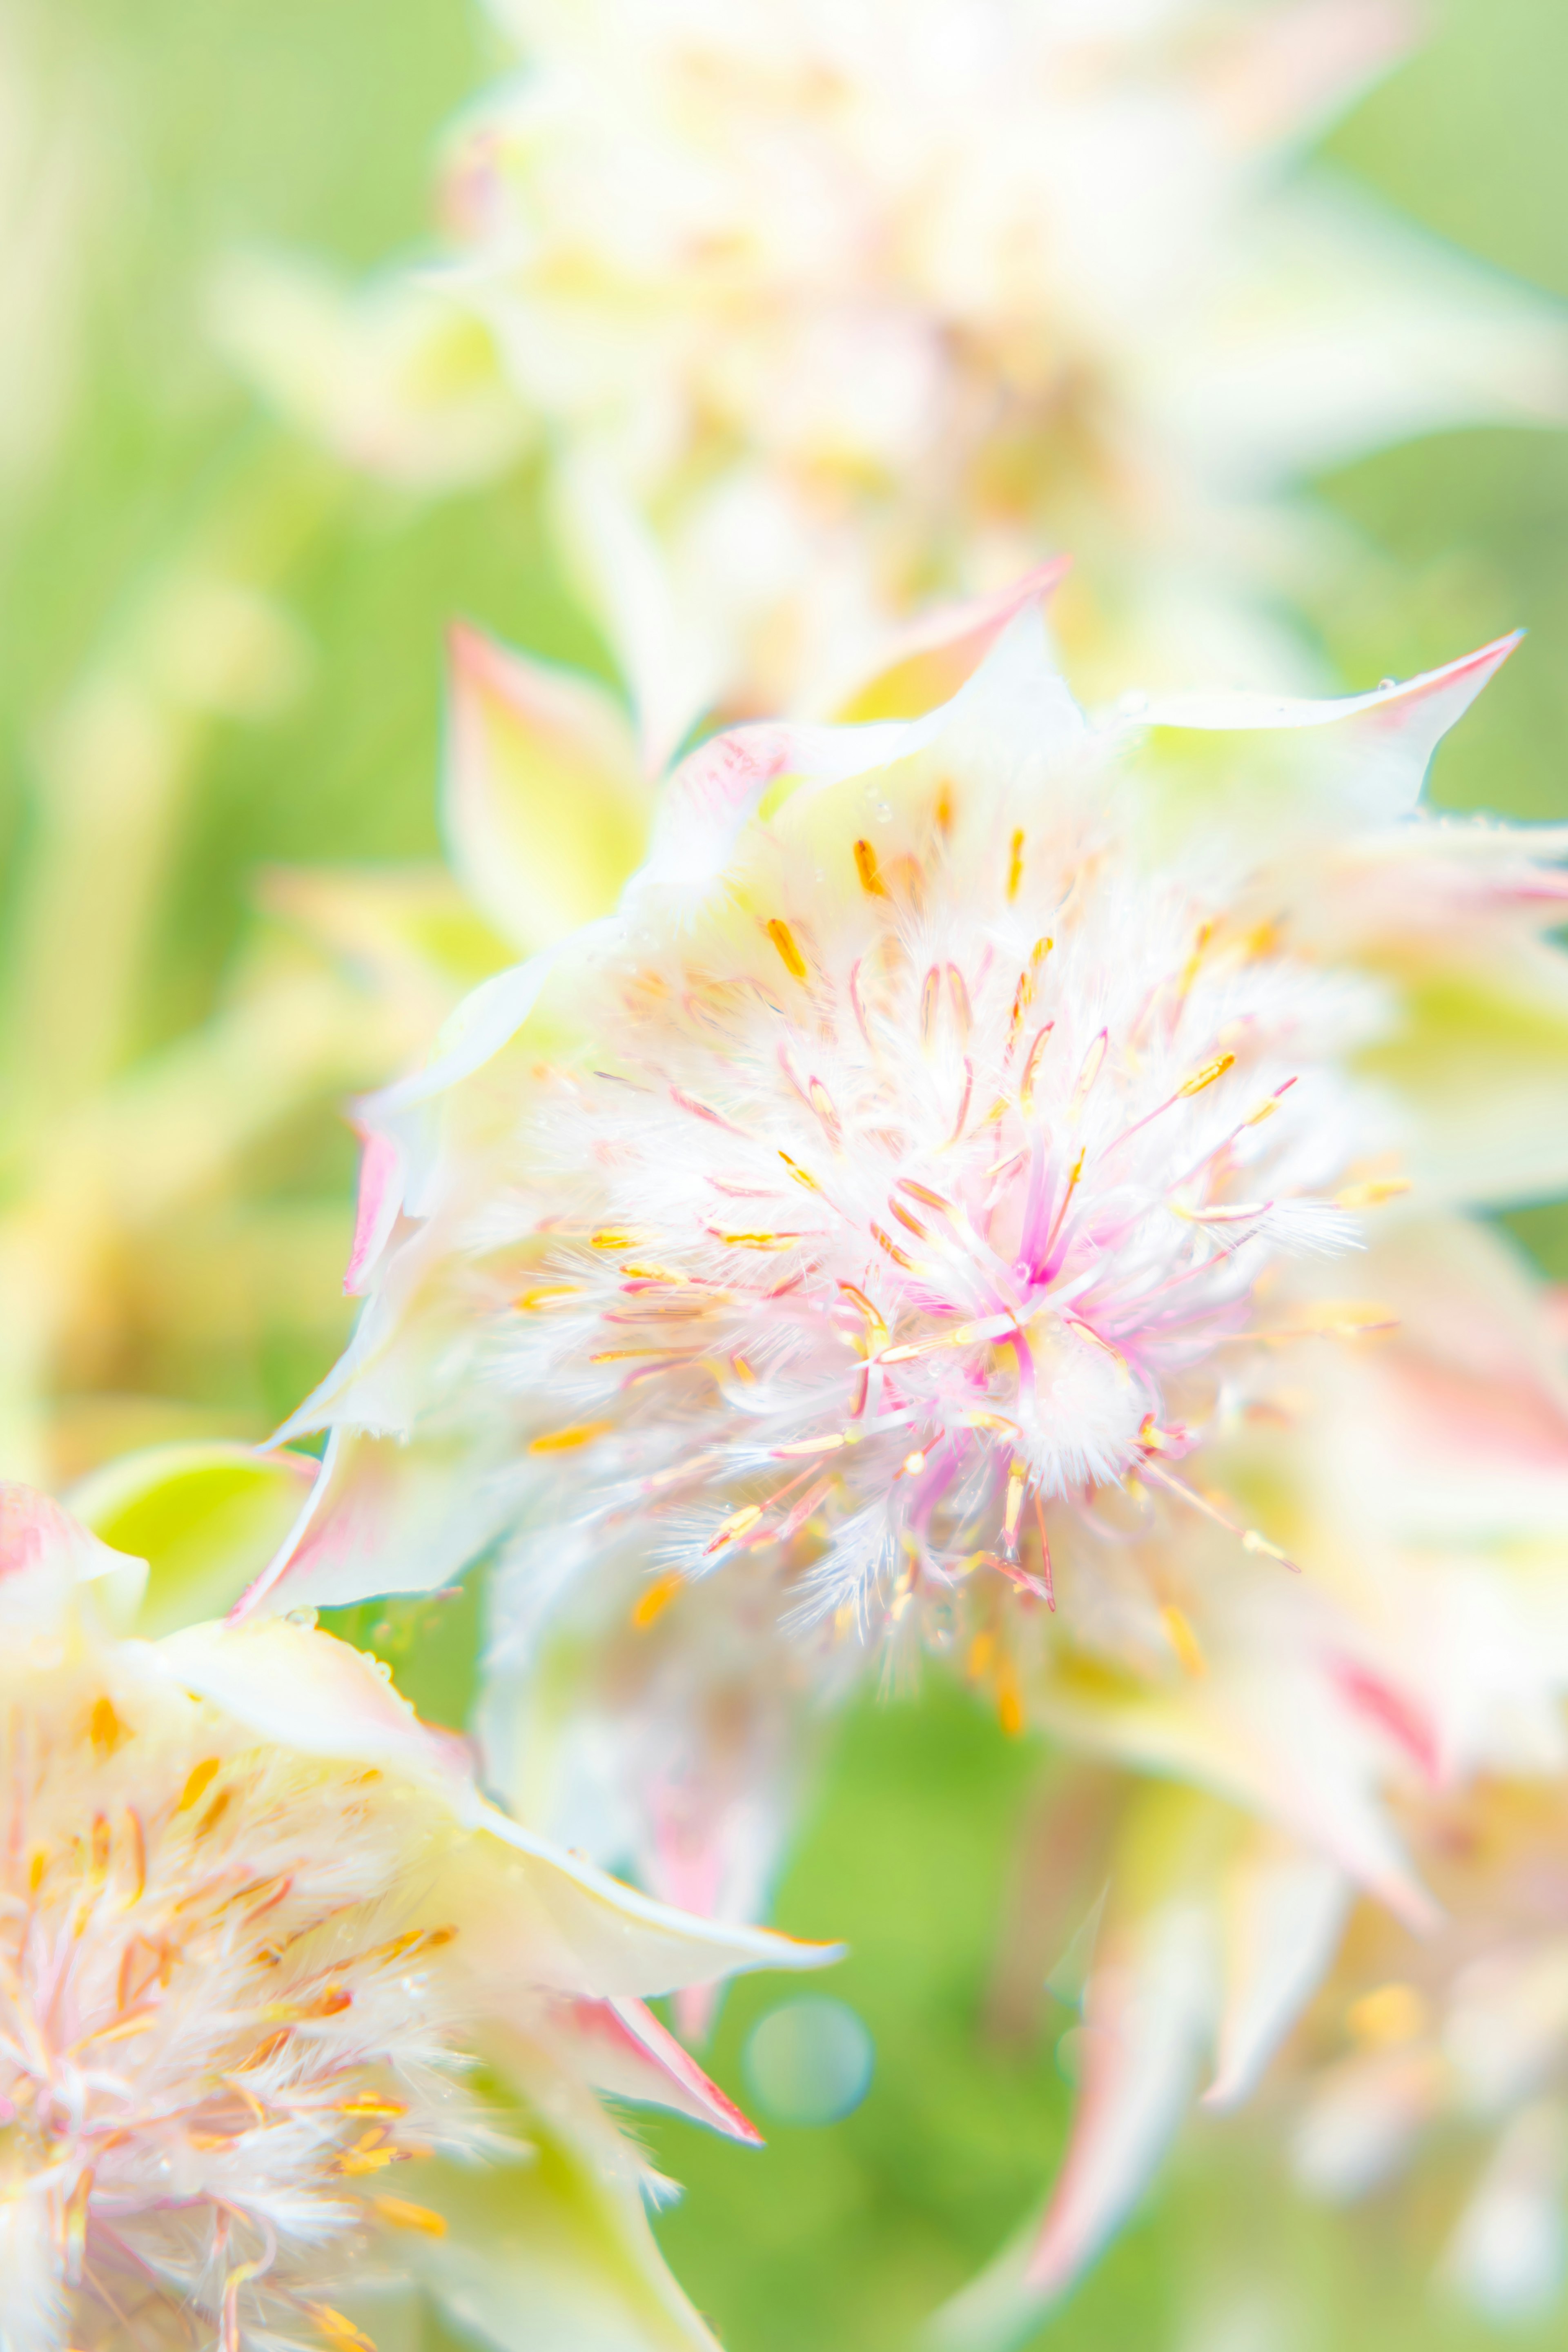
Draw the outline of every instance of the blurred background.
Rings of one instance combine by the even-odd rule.
[[[342,1287],[355,1156],[342,1100],[414,1055],[459,985],[502,953],[435,870],[442,630],[458,614],[538,654],[608,667],[552,567],[531,473],[432,502],[346,477],[272,424],[226,368],[210,331],[216,270],[236,246],[275,240],[363,269],[426,234],[433,136],[495,61],[462,0],[0,0],[0,550],[5,948],[0,1025],[0,1469],[60,1490],[127,1446],[208,1435],[258,1441],[329,1366],[349,1328]],[[782,1926],[852,1943],[832,1990],[850,2012],[758,2023],[778,1995],[756,1981],[732,1994],[717,2031],[713,2067],[769,2132],[759,2156],[674,2125],[643,2127],[686,2195],[660,2224],[671,2260],[734,2352],[894,2347],[1026,2216],[1063,2141],[1071,2064],[1068,2009],[996,1979],[993,1958],[1020,1833],[1052,1759],[936,1689],[853,1717],[779,1906]],[[1568,436],[1475,430],[1407,445],[1322,483],[1322,496],[1366,543],[1359,593],[1318,621],[1331,664],[1356,687],[1436,664],[1521,623],[1532,635],[1437,763],[1436,798],[1531,818],[1568,814]],[[1332,2216],[1302,2206],[1234,2123],[1192,2129],[1157,2198],[1037,2342],[1068,2351],[1318,2352],[1495,2341],[1432,2287],[1420,2200]],[[1332,132],[1328,156],[1468,251],[1568,299],[1568,19],[1558,0],[1448,0],[1427,47]],[[415,1697],[458,1720],[475,1612],[461,1601],[405,1615],[396,1637]],[[1568,1217],[1546,1205],[1509,1220],[1548,1273],[1568,1280]],[[780,2054],[795,2033],[823,2075],[803,2120]],[[1561,2342],[1552,2323],[1510,2336],[1522,2347]],[[342,867],[368,877],[349,903],[336,890]]]

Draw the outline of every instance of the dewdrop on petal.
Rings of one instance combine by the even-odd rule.
[[[363,2352],[410,2297],[456,2298],[479,2341],[511,2345],[533,2288],[542,2312],[530,2343],[563,2345],[614,2311],[630,2345],[704,2347],[711,2341],[660,2267],[640,2216],[638,2161],[597,2105],[592,2085],[671,2104],[742,2137],[750,2130],[631,1995],[804,1950],[682,1920],[526,1835],[479,1798],[459,1743],[418,1723],[371,1660],[300,1622],[192,1627],[154,1643],[118,1639],[105,1628],[133,1595],[140,1565],[108,1550],[42,1496],[0,1488],[0,1610],[5,1765],[0,1811],[0,2250],[5,2343],[16,2352],[214,2343],[225,2352],[284,2346]],[[523,2258],[480,2225],[500,2176],[519,2220],[555,2231],[554,2252]]]
[[[982,1647],[1003,1710],[1016,1628],[1057,1614],[1074,1641],[1137,1653],[1114,1576],[1117,1514],[1168,1510],[1216,1524],[1259,1575],[1285,1573],[1277,1538],[1206,1482],[1204,1448],[1283,1348],[1361,1344],[1383,1311],[1356,1290],[1356,1247],[1368,1183],[1491,1195],[1559,1174],[1564,1152],[1550,1090],[1568,1055],[1561,959],[1539,942],[1556,887],[1504,829],[1439,824],[1413,812],[1428,754],[1509,648],[1342,705],[1192,698],[1090,723],[1051,670],[1037,614],[1023,612],[958,698],[919,721],[862,728],[742,730],[704,745],[669,783],[650,856],[613,917],[475,993],[433,1067],[374,1103],[356,1280],[371,1296],[352,1350],[292,1425],[335,1432],[310,1512],[248,1605],[414,1588],[512,1533],[498,1604],[501,1640],[528,1654],[579,1593],[702,1578],[762,1563],[781,1633],[834,1675],[839,1651]],[[1479,1044],[1471,1060],[1435,1052],[1425,1004],[1474,991]],[[1338,1302],[1292,1308],[1282,1276],[1328,1253],[1344,1267]]]

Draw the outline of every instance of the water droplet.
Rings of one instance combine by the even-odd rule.
[[[1399,682],[1394,677],[1385,677],[1379,681],[1378,691],[1387,691],[1395,688]]]
[[[885,801],[880,801],[876,803],[874,814],[878,823],[886,823],[891,820],[892,811],[889,803]]]

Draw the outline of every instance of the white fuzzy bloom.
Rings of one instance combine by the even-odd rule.
[[[0,1491],[0,2336],[8,2352],[216,2344],[221,2352],[374,2352],[362,2320],[426,2294],[463,2312],[486,2344],[517,2340],[499,2314],[509,2296],[539,2305],[531,2343],[578,2343],[581,2326],[618,2309],[617,2344],[698,2352],[711,2341],[660,2269],[640,2217],[642,2168],[595,2104],[594,2086],[675,2105],[733,2132],[750,2130],[632,1998],[796,1948],[752,1936],[747,1948],[659,1908],[517,1831],[478,1796],[459,1742],[418,1724],[371,1660],[301,1623],[186,1628],[156,1643],[116,1638],[105,1627],[133,1601],[142,1565],[107,1550],[44,1499],[11,1486]],[[481,2222],[489,2168],[510,2175],[515,2218],[535,2231],[544,2157],[581,2207],[547,2257],[489,2250]]]
[[[332,1429],[327,1464],[300,1530],[254,1597],[341,1599],[435,1582],[503,1537],[486,1730],[498,1779],[668,1886],[757,1885],[756,1818],[784,1806],[802,1691],[838,1692],[870,1657],[948,1652],[987,1683],[1006,1722],[1022,1722],[1085,1652],[1157,1680],[1213,1643],[1300,1649],[1300,1622],[1270,1599],[1291,1530],[1213,1490],[1213,1449],[1275,1389],[1279,1348],[1364,1335],[1387,1313],[1312,1270],[1355,1249],[1359,1213],[1408,1187],[1450,1200],[1553,1179],[1563,1156],[1549,1093],[1563,1048],[1561,960],[1534,938],[1561,893],[1502,831],[1432,823],[1413,811],[1427,754],[1506,649],[1340,706],[1230,698],[1142,703],[1087,721],[1049,667],[1037,616],[1024,613],[953,702],[905,726],[742,730],[703,747],[676,776],[620,911],[475,993],[432,1067],[373,1103],[354,1282],[371,1295],[354,1347],[294,1425]],[[595,1664],[558,1730],[549,1797],[531,1780],[553,1644]],[[1370,1879],[1395,1866],[1365,1819],[1341,1841]],[[1315,1811],[1284,1756],[1268,1764],[1272,1805]],[[1459,1002],[1476,1023],[1464,1055],[1445,1044]]]

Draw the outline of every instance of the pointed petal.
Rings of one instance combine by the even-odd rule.
[[[1002,632],[1024,607],[1044,604],[1070,568],[1070,557],[1058,557],[1041,564],[1003,591],[921,615],[904,629],[888,649],[876,672],[848,692],[835,717],[847,723],[916,718],[952,699],[978,667]]]
[[[134,1622],[137,1633],[151,1639],[227,1610],[293,1525],[317,1473],[316,1463],[290,1452],[263,1455],[237,1444],[176,1444],[146,1449],[107,1465],[71,1488],[68,1500],[82,1522],[107,1543],[149,1563],[148,1584]]]
[[[508,651],[473,627],[458,625],[450,633],[447,720],[443,793],[443,827],[453,868],[469,896],[503,936],[521,951],[532,951],[612,908],[623,885],[643,855],[652,804],[629,723],[610,695],[591,680]]]
[[[434,1591],[456,1580],[495,1537],[510,1499],[503,1468],[477,1460],[474,1444],[464,1437],[403,1442],[345,1429],[332,1431],[312,1490],[275,1554],[234,1607],[236,1623],[279,1609],[341,1606],[376,1596]]]
[[[867,772],[905,755],[931,739],[934,715],[918,722],[888,720],[852,729],[765,723],[740,727],[710,739],[689,756],[670,778],[661,801],[647,862],[632,886],[671,887],[696,903],[731,864],[742,832],[752,820],[771,786],[786,776],[827,782]]]
[[[1174,1904],[1150,1922],[1130,1963],[1091,1971],[1085,2004],[1083,2084],[1071,2142],[1030,2262],[1026,2284],[1044,2299],[1059,2294],[1099,2252],[1142,2194],[1179,2125],[1194,2081],[1200,2049],[1212,2023],[1215,1969],[1212,1921],[1198,1904]]]
[[[562,540],[589,607],[605,631],[636,709],[644,767],[650,775],[659,773],[721,691],[730,672],[729,649],[698,629],[672,583],[667,552],[644,516],[607,469],[580,449],[553,470],[552,488]]]
[[[589,1998],[623,1995],[643,1998],[755,1969],[816,1969],[842,1957],[843,1947],[803,1943],[769,1930],[694,1918],[626,1886],[479,1800],[468,1814],[479,1835],[453,1861],[453,1883],[464,1921],[464,1961],[484,1982],[497,2013],[504,2015],[517,1989],[516,1953],[529,1951],[528,1984]]]
[[[762,2136],[683,2047],[637,2000],[624,1997],[611,2001],[575,2001],[557,2018],[557,2030],[569,2043],[577,2066],[595,2088],[613,2096],[670,2108],[747,2145],[762,2146]]]
[[[405,1187],[403,1154],[395,1136],[372,1132],[364,1135],[359,1175],[355,1223],[348,1265],[342,1280],[346,1295],[363,1295],[369,1277],[397,1223]]]
[[[433,2162],[409,2168],[410,2196],[446,2221],[441,2235],[423,2233],[400,2249],[439,2310],[460,2330],[462,2342],[492,2352],[718,2352],[717,2344],[663,2263],[645,2213],[646,2168],[579,2089],[553,2074],[538,2055],[508,2065],[522,2094],[518,2123],[531,2152],[516,2167]]]
[[[1518,631],[1443,668],[1356,697],[1330,700],[1301,700],[1252,694],[1160,696],[1151,702],[1139,722],[1154,730],[1157,754],[1162,735],[1178,738],[1194,732],[1248,738],[1221,760],[1217,744],[1201,747],[1227,782],[1237,757],[1250,763],[1255,791],[1285,781],[1329,816],[1368,824],[1385,823],[1415,808],[1436,746],[1522,640]],[[1198,747],[1176,745],[1187,758]]]
[[[440,1097],[499,1054],[532,1013],[546,985],[571,950],[590,948],[598,926],[591,925],[483,982],[467,995],[442,1028],[433,1055],[422,1068],[359,1101],[354,1109],[362,1128],[384,1134],[397,1145],[404,1173],[398,1208],[413,1216],[426,1214],[440,1166]]]
[[[1315,1856],[1252,1852],[1233,1866],[1223,1891],[1226,1979],[1215,2078],[1203,2095],[1203,2105],[1215,2109],[1235,2106],[1249,2096],[1276,2049],[1317,1987],[1338,1945],[1352,1893],[1348,1881],[1334,1865]]]
[[[183,1628],[150,1646],[149,1658],[166,1679],[210,1702],[266,1738],[306,1755],[347,1759],[382,1766],[440,1786],[459,1801],[471,1778],[467,1746],[455,1736],[423,1724],[392,1685],[387,1672],[370,1655],[307,1624],[275,1617],[242,1626],[214,1622]]]
[[[1396,1089],[1407,1123],[1403,1147],[1409,1172],[1430,1201],[1496,1206],[1552,1197],[1568,1186],[1568,1119],[1562,1115],[1568,1078],[1568,961],[1555,946],[1530,937],[1512,941],[1482,936],[1467,955],[1463,938],[1452,941],[1447,958],[1430,956],[1405,975],[1394,965],[1395,981],[1404,980],[1396,1033],[1359,1057],[1367,1074]]]
[[[131,1622],[140,1603],[147,1575],[146,1562],[110,1548],[53,1500],[19,1483],[0,1480],[0,1627],[42,1631],[61,1623],[68,1616],[79,1587],[90,1586],[99,1612],[117,1626]]]
[[[1197,2075],[1200,2053],[1214,2018],[1216,1966],[1213,1919],[1201,1901],[1179,1900],[1158,1908],[1091,1973],[1077,2043],[1083,2074],[1068,2153],[1043,2214],[992,2265],[936,2315],[926,2334],[937,2352],[1004,2352],[1035,2332],[1047,2307],[1062,2294],[1098,2255],[1145,2190],[1180,2124]]]

